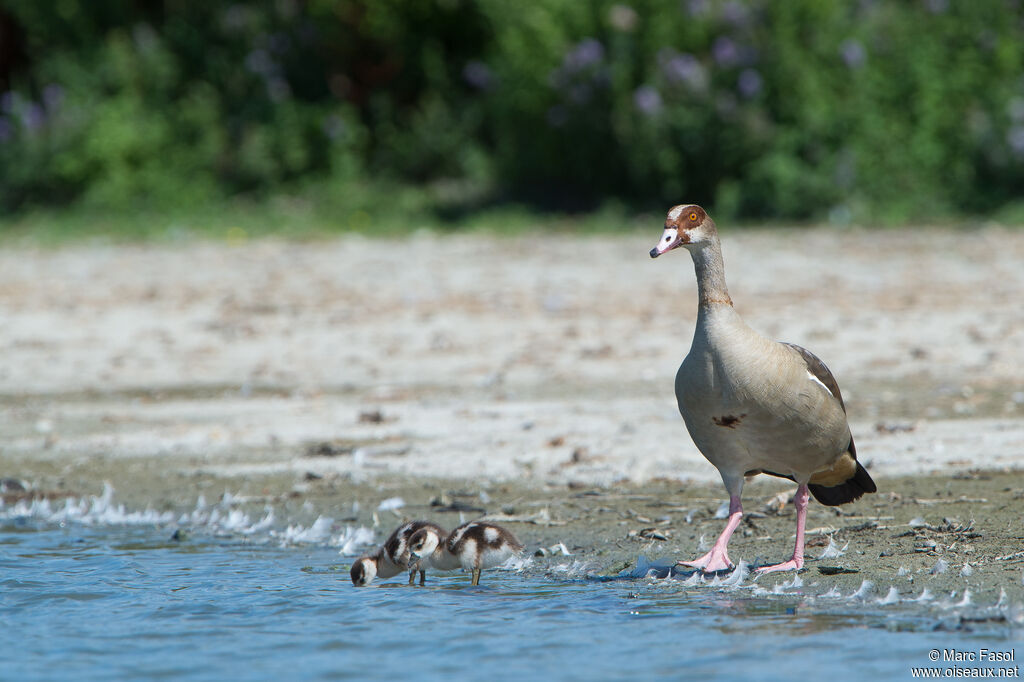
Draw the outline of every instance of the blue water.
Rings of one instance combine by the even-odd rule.
[[[570,579],[542,571],[485,571],[481,587],[470,587],[464,574],[430,576],[427,587],[408,587],[401,578],[355,589],[347,577],[348,560],[330,546],[283,546],[236,537],[197,536],[176,543],[165,527],[23,523],[16,519],[0,521],[0,620],[3,657],[0,679],[377,679],[596,680],[695,676],[768,680],[829,675],[909,679],[910,666],[928,666],[927,652],[934,647],[1010,647],[1020,642],[1020,631],[995,627],[973,632],[932,631],[934,618],[878,608],[857,612],[855,605],[840,613],[806,605],[799,595],[760,599],[680,586],[679,581]]]

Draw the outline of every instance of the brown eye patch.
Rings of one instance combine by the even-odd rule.
[[[700,206],[693,204],[687,205],[679,205],[672,207],[669,212],[665,224],[666,229],[674,227],[682,229],[689,229],[690,226],[698,226],[706,219],[706,213]]]

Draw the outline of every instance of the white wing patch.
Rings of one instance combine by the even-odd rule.
[[[475,525],[477,524],[471,523],[463,526],[457,530],[457,531],[449,541],[450,544],[454,544],[458,543],[468,530],[477,526]]]
[[[819,379],[809,370],[807,370],[807,374],[810,379],[820,385],[831,395],[835,397],[831,390]]]
[[[493,543],[499,538],[499,534],[496,528],[490,527],[486,527],[484,533],[485,538],[489,543]]]
[[[480,567],[479,565],[480,555],[478,551],[476,540],[471,537],[466,539],[458,555],[458,559],[462,567],[467,570]]]

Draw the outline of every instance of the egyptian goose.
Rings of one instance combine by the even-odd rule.
[[[419,571],[421,585],[425,583],[425,567],[419,562],[411,559],[409,551],[409,540],[416,532],[425,530],[445,536],[447,532],[438,525],[428,521],[412,521],[398,527],[381,547],[371,554],[358,558],[351,567],[350,574],[353,584],[357,586],[366,586],[377,577],[384,579],[392,577],[405,570],[409,570],[409,585],[414,583],[416,572]]]
[[[822,360],[800,346],[772,341],[747,326],[735,311],[726,286],[721,248],[715,223],[699,205],[677,205],[668,212],[663,235],[650,254],[653,259],[680,246],[689,251],[695,266],[699,298],[698,315],[691,348],[676,374],[675,389],[679,411],[696,446],[719,471],[731,500],[727,525],[708,553],[694,560],[678,562],[709,573],[733,567],[727,551],[728,541],[742,518],[741,494],[745,477],[763,473],[796,481],[797,534],[793,556],[787,561],[758,569],[759,573],[802,569],[807,506],[810,494],[823,504],[833,506],[851,502],[867,492],[876,492],[875,483],[858,461],[839,386]]]
[[[472,585],[478,586],[482,569],[500,565],[523,550],[523,546],[513,534],[505,528],[487,522],[475,521],[458,526],[447,537],[433,529],[425,528],[416,532],[409,540],[409,549],[411,556],[438,570],[453,570],[460,567],[472,572]]]

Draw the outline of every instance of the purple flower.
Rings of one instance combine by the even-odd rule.
[[[739,50],[735,42],[731,39],[725,36],[718,37],[712,46],[712,55],[715,61],[719,66],[726,67],[733,66],[738,62],[740,57]]]
[[[9,140],[13,133],[13,127],[10,123],[6,117],[0,117],[0,141],[4,141]]]
[[[742,3],[735,0],[731,0],[722,4],[721,11],[721,15],[724,21],[735,27],[741,27],[747,24],[749,15],[748,8]]]
[[[586,38],[575,46],[565,57],[563,61],[564,68],[570,73],[577,72],[598,63],[603,59],[605,51],[603,45],[598,41],[592,38]]]
[[[250,52],[245,59],[245,66],[252,73],[266,76],[277,72],[277,65],[273,60],[267,50],[259,48]]]
[[[754,97],[762,90],[763,84],[763,79],[757,71],[748,67],[742,71],[739,76],[737,86],[739,91],[742,96],[748,99]]]
[[[1006,139],[1009,146],[1015,155],[1020,158],[1024,158],[1024,126],[1017,125],[1013,127],[1007,132]]]
[[[494,82],[494,77],[490,69],[482,62],[476,60],[472,60],[466,63],[462,71],[462,76],[465,82],[477,90],[488,90]]]
[[[651,116],[655,115],[661,111],[663,104],[660,94],[653,86],[645,85],[638,88],[634,93],[633,99],[636,109],[647,116]]]
[[[707,13],[709,4],[707,0],[689,0],[686,3],[686,11],[691,16],[699,16]]]
[[[553,70],[549,76],[549,83],[553,88],[562,89],[576,77],[581,74],[590,78],[598,87],[604,84],[600,81],[605,77],[601,63],[604,57],[605,50],[602,44],[593,38],[587,38],[574,46],[564,57],[561,66]]]
[[[58,109],[63,101],[64,97],[64,88],[58,84],[49,84],[43,88],[42,99],[47,110],[52,112]]]
[[[859,41],[852,39],[846,39],[840,46],[839,50],[842,58],[847,67],[853,69],[861,67],[864,63],[866,59],[866,52],[863,46]]]
[[[705,89],[707,82],[707,76],[704,68],[694,56],[689,54],[681,54],[670,48],[664,48],[658,52],[658,59],[661,70],[666,79],[673,83],[683,83],[694,89]]]
[[[21,110],[20,114],[22,123],[25,128],[30,131],[35,131],[41,128],[45,122],[45,114],[42,107],[35,102],[31,102]]]
[[[12,91],[8,91],[0,95],[0,110],[6,113],[11,113],[14,109],[16,104],[20,98],[17,94]]]

